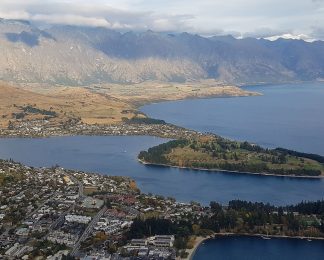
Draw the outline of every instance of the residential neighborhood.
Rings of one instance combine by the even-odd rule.
[[[146,238],[138,239],[127,237],[135,219],[147,219],[153,217],[174,221],[183,220],[187,216],[199,218],[204,215],[202,207],[197,204],[189,204],[176,202],[173,198],[165,198],[153,195],[141,194],[134,181],[126,177],[116,177],[63,169],[59,167],[45,168],[34,168],[10,161],[0,160],[0,259],[64,259],[69,256],[73,259],[130,259],[134,257],[138,259],[176,259],[175,236],[154,234]]]
[[[126,122],[119,124],[110,125],[86,124],[81,122],[77,119],[72,119],[68,122],[63,122],[60,124],[53,123],[51,120],[47,120],[17,120],[14,122],[10,122],[8,128],[0,128],[0,136],[13,137],[41,137],[60,136],[83,135],[102,135],[107,136],[116,135],[120,136],[133,135],[143,135],[156,136],[164,138],[188,138],[196,136],[201,136],[202,134],[196,131],[190,130],[163,122],[155,122],[155,120],[150,119],[143,122]],[[148,121],[152,120],[152,123]]]

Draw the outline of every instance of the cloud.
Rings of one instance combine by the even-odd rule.
[[[162,0],[82,0],[0,0],[0,17],[15,19],[26,19],[36,23],[98,26],[121,30],[130,30],[141,31],[150,29],[155,31],[172,32],[181,32],[185,31],[202,34],[207,36],[233,33],[237,37],[272,37],[287,34],[312,38],[316,36],[321,38],[315,39],[324,39],[323,33],[318,33],[324,29],[324,0],[225,0]]]
[[[84,1],[62,1],[50,0],[45,3],[42,1],[29,1],[28,4],[22,0],[16,0],[12,1],[4,0],[0,5],[0,17],[8,19],[24,19],[40,23],[77,25],[103,27],[114,29],[139,30],[146,30],[150,29],[158,31],[166,31],[189,30],[192,28],[186,24],[188,20],[193,19],[192,15],[181,14],[177,15],[159,14],[152,11],[134,11],[114,8],[98,1],[94,1],[93,4],[89,4]]]
[[[314,34],[306,34],[295,32],[296,31],[290,29],[286,30],[276,30],[269,28],[259,28],[253,32],[249,32],[242,34],[243,39],[244,38],[248,37],[259,38],[263,38],[272,41],[276,40],[280,38],[285,39],[293,39],[302,40],[310,42],[316,41],[314,40],[319,38],[315,37],[314,38]]]
[[[314,38],[315,39],[324,39],[324,28],[314,27],[311,33],[310,32],[310,36]]]
[[[284,34],[276,35],[268,37],[263,37],[266,39],[271,40],[269,41],[274,41],[280,38],[284,39],[288,39],[303,40],[308,42],[312,42],[316,40],[312,38],[308,35],[302,34],[294,34],[286,33]]]
[[[99,27],[111,27],[111,25],[107,20],[103,18],[93,17],[86,17],[78,15],[68,14],[58,14],[50,15],[38,14],[31,17],[31,20],[36,21],[45,22],[51,24],[65,24],[83,26],[83,25]]]
[[[22,19],[26,20],[30,19],[30,17],[29,13],[26,12],[21,10],[22,11],[11,11],[7,12],[3,11],[0,8],[0,16],[1,18],[10,19]]]
[[[255,31],[243,33],[242,36],[242,37],[246,37],[263,38],[267,38],[280,35],[286,34],[290,34],[291,32],[291,30],[285,30],[266,28],[257,28]]]

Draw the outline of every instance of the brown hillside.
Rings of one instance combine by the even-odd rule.
[[[76,118],[80,117],[83,122],[91,124],[97,123],[100,124],[107,124],[120,122],[123,117],[131,118],[134,114],[128,110],[132,108],[123,102],[116,100],[108,96],[90,92],[89,90],[82,88],[76,88],[58,87],[50,89],[42,93],[37,93],[12,86],[5,83],[0,83],[0,127],[7,127],[9,122],[17,120],[17,114],[25,113],[23,120],[38,119],[42,119],[46,117],[46,115],[39,113],[35,113],[25,112],[23,108],[30,107],[40,110],[55,112],[57,116],[51,120],[54,122],[62,122],[67,120],[70,118]],[[127,110],[127,113],[122,111]]]

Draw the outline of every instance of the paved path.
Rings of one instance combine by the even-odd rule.
[[[76,256],[80,248],[81,244],[88,236],[92,231],[95,225],[99,220],[103,214],[107,211],[107,207],[105,205],[97,214],[88,225],[87,227],[81,236],[78,241],[73,248],[71,252],[72,257],[73,256]]]

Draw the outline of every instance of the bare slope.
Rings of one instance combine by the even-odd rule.
[[[122,122],[126,118],[130,119],[136,116],[144,117],[137,110],[138,106],[147,103],[168,100],[176,100],[188,98],[206,97],[213,96],[236,96],[257,95],[258,93],[245,91],[237,87],[231,86],[222,86],[212,81],[206,81],[193,84],[170,84],[153,82],[149,82],[133,85],[121,85],[115,84],[97,85],[93,85],[86,87],[77,87],[55,86],[39,84],[25,85],[19,88],[4,83],[0,83],[0,127],[8,127],[9,121],[14,122],[35,119],[47,119],[55,124],[59,124],[73,120],[80,120],[84,123],[89,124],[113,124]]]
[[[81,118],[84,123],[96,123],[105,124],[119,122],[125,117],[130,118],[134,116],[132,107],[125,103],[107,96],[91,92],[83,88],[58,87],[47,90],[46,93],[38,93],[11,86],[0,82],[0,123],[1,127],[7,127],[9,122],[19,120],[42,119],[48,118],[54,123],[61,123],[73,119]]]

